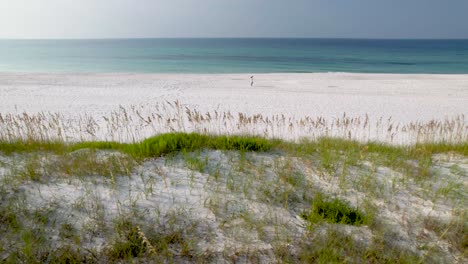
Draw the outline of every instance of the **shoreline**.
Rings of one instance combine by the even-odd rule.
[[[57,71],[0,71],[0,76],[5,75],[76,75],[156,75],[185,75],[189,76],[194,75],[247,75],[251,74],[264,75],[331,75],[339,74],[337,75],[371,75],[404,76],[468,76],[468,72],[466,73],[411,73],[377,72],[354,72],[340,71],[306,72],[224,72],[192,72],[194,73],[186,72],[121,72],[117,71],[99,72],[63,71],[65,72]]]

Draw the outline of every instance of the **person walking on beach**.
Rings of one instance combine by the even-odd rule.
[[[251,78],[251,88],[253,86],[254,82],[253,78],[255,77],[253,76],[249,77]]]

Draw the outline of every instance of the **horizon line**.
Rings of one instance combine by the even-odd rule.
[[[329,40],[468,40],[468,38],[370,38],[366,37],[364,38],[330,37],[103,37],[101,38],[0,38],[0,40],[134,40],[167,39],[306,39]]]

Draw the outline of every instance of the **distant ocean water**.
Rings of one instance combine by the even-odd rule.
[[[311,72],[351,72],[374,73],[432,73],[451,74],[468,73],[468,40],[373,40],[339,39],[238,39],[122,39],[100,40],[0,40],[0,72],[130,72],[153,73],[240,73]]]

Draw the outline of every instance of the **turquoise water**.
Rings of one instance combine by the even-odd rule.
[[[0,40],[0,72],[133,72],[156,73],[262,73],[285,72],[354,72],[377,73],[468,73],[468,40],[363,40],[341,39],[115,39],[113,40]]]

